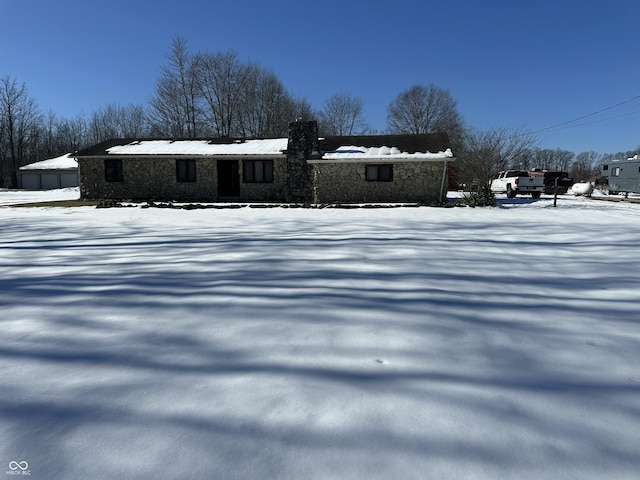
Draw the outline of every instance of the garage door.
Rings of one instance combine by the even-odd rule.
[[[40,188],[39,183],[39,174],[22,174],[22,188],[27,189],[35,190]]]
[[[41,177],[41,188],[46,190],[47,189],[54,189],[59,188],[58,178],[58,174],[42,174]]]
[[[78,186],[78,179],[77,174],[73,173],[69,173],[65,174],[61,174],[60,182],[61,184],[61,188],[73,187]]]

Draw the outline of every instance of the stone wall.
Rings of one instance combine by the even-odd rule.
[[[363,162],[346,163],[348,162],[334,163],[312,162],[313,194],[313,203],[357,203],[378,202],[401,203],[407,202],[416,203],[431,203],[439,200],[443,169],[443,162],[436,161],[424,162],[398,162],[393,164],[393,182],[378,182],[366,181],[365,172],[367,163]]]
[[[218,201],[217,159],[196,159],[196,182],[178,182],[176,178],[176,160],[171,158],[123,158],[123,182],[106,182],[104,159],[79,159],[80,197],[88,199],[133,199],[189,201]],[[284,197],[286,163],[284,159],[278,158],[274,160],[274,181],[270,183],[242,183],[242,160],[238,160],[240,179],[240,201],[258,201],[265,200],[282,201]]]

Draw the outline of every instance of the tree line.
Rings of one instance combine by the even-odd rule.
[[[80,114],[73,118],[60,118],[53,112],[42,113],[24,85],[9,76],[0,77],[0,187],[17,187],[17,169],[22,165],[64,154],[112,138],[196,138],[219,137],[263,138],[287,136],[289,122],[294,119],[317,119],[321,135],[361,135],[378,133],[367,124],[362,100],[348,93],[338,93],[325,100],[319,108],[315,108],[305,99],[291,94],[273,71],[255,62],[243,62],[234,51],[190,53],[185,38],[174,38],[157,80],[153,96],[147,104],[123,105],[108,103],[87,115]],[[501,128],[479,131],[467,125],[458,110],[457,103],[448,90],[432,85],[415,84],[400,93],[388,104],[385,133],[394,134],[448,133],[459,164],[461,182],[485,181],[498,171],[507,168],[543,168],[570,172],[577,179],[589,178],[597,174],[597,164],[616,158],[626,158],[634,152],[601,155],[594,152],[583,152],[577,155],[569,151],[538,148],[536,138],[524,132]]]

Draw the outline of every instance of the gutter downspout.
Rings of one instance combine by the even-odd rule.
[[[447,161],[446,159],[444,160],[442,178],[440,191],[439,200],[440,203],[443,203],[443,194],[445,185],[445,181],[447,174]]]

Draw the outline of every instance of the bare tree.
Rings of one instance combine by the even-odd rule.
[[[497,128],[483,131],[469,131],[465,137],[464,148],[458,152],[461,181],[465,183],[476,183],[480,186],[488,186],[489,182],[497,172],[511,168],[523,168],[523,163],[532,156],[537,142],[536,138],[516,130],[505,128]]]
[[[284,116],[283,120],[284,122],[281,131],[278,135],[283,136],[287,136],[290,122],[297,120],[308,121],[317,119],[318,115],[308,101],[302,97],[291,97],[289,102],[283,114]]]
[[[111,138],[132,138],[148,136],[149,128],[146,122],[146,116],[144,108],[140,105],[131,104],[126,106],[122,106],[115,104],[108,104],[93,112],[89,121],[88,130],[89,139],[94,143],[98,143]]]
[[[594,151],[587,151],[579,154],[575,157],[575,161],[571,164],[570,174],[576,181],[585,180],[589,180],[599,175],[599,163],[601,160],[601,155]]]
[[[73,152],[78,150],[88,143],[88,131],[87,122],[84,116],[79,115],[71,119],[63,119],[58,122],[56,129],[56,139],[60,147],[60,152]]]
[[[632,157],[636,154],[632,151],[625,152],[607,153],[602,156],[602,163],[624,160],[628,158]],[[640,151],[640,146],[637,151],[636,152]]]
[[[344,136],[365,134],[369,131],[369,127],[364,117],[364,105],[362,100],[344,93],[334,95],[326,100],[323,105],[323,109],[319,112],[319,128],[321,133],[327,135],[335,135]]]
[[[290,110],[287,115],[287,126],[292,121],[299,120],[304,121],[317,120],[319,114],[306,98],[299,96],[291,96],[291,103],[289,106]]]
[[[242,100],[237,112],[239,117],[240,133],[243,137],[274,137],[286,135],[289,122],[294,119],[295,102],[276,75],[271,71],[251,63],[249,76],[246,83],[245,91],[241,92]]]
[[[534,152],[534,156],[533,167],[538,168],[555,171],[568,171],[571,163],[575,155],[573,152],[557,148],[558,149],[536,149]]]
[[[42,141],[42,149],[47,158],[54,155],[57,151],[58,146],[56,129],[57,131],[58,118],[52,110],[49,110],[45,116],[44,116],[42,128],[42,133],[44,137]]]
[[[549,165],[553,163],[554,154],[554,150],[550,149],[537,149],[533,152],[534,156],[534,160],[536,165],[536,168],[549,169]]]
[[[457,103],[448,90],[439,88],[432,84],[425,86],[417,84],[399,94],[389,105],[387,117],[387,129],[392,133],[417,134],[441,132],[447,133],[455,149],[460,149],[465,131],[464,121],[457,109]]]
[[[576,155],[572,152],[564,149],[557,148],[554,155],[552,164],[547,168],[552,169],[559,171],[564,171],[568,172],[572,161]]]
[[[50,110],[42,119],[39,126],[38,140],[34,146],[37,150],[37,158],[49,158],[78,150],[88,143],[86,121],[83,116],[79,115],[73,119],[59,119],[54,112]]]
[[[255,67],[241,63],[234,51],[223,52],[198,54],[194,60],[198,83],[199,91],[205,101],[204,116],[213,133],[220,137],[228,137],[236,135],[241,131],[239,110],[243,102],[243,98],[246,92]]]
[[[17,169],[30,160],[28,154],[32,146],[30,142],[38,132],[40,117],[35,101],[30,98],[25,85],[18,85],[15,79],[5,76],[0,79],[0,155],[2,183],[12,188],[17,187]]]
[[[211,135],[221,137],[269,137],[286,135],[289,122],[301,116],[307,117],[311,109],[308,102],[293,97],[285,88],[280,80],[271,70],[263,68],[257,62],[242,62],[234,51],[197,53],[193,55],[188,52],[185,39],[178,37],[173,42],[167,65],[162,68],[156,87],[156,94],[152,100],[149,115],[153,135],[183,138],[194,138]]]
[[[270,137],[286,135],[289,122],[300,116],[307,116],[310,109],[306,101],[294,98],[285,88],[280,80],[271,70],[264,68],[255,62],[242,63],[234,51],[198,54],[194,57],[194,63],[204,119],[213,134],[220,137]]]
[[[198,86],[192,57],[188,51],[186,40],[181,37],[175,37],[168,57],[168,64],[162,67],[160,75],[156,85],[156,92],[150,103],[151,108],[149,113],[150,121],[157,135],[178,138],[195,138],[200,134],[199,127]]]

